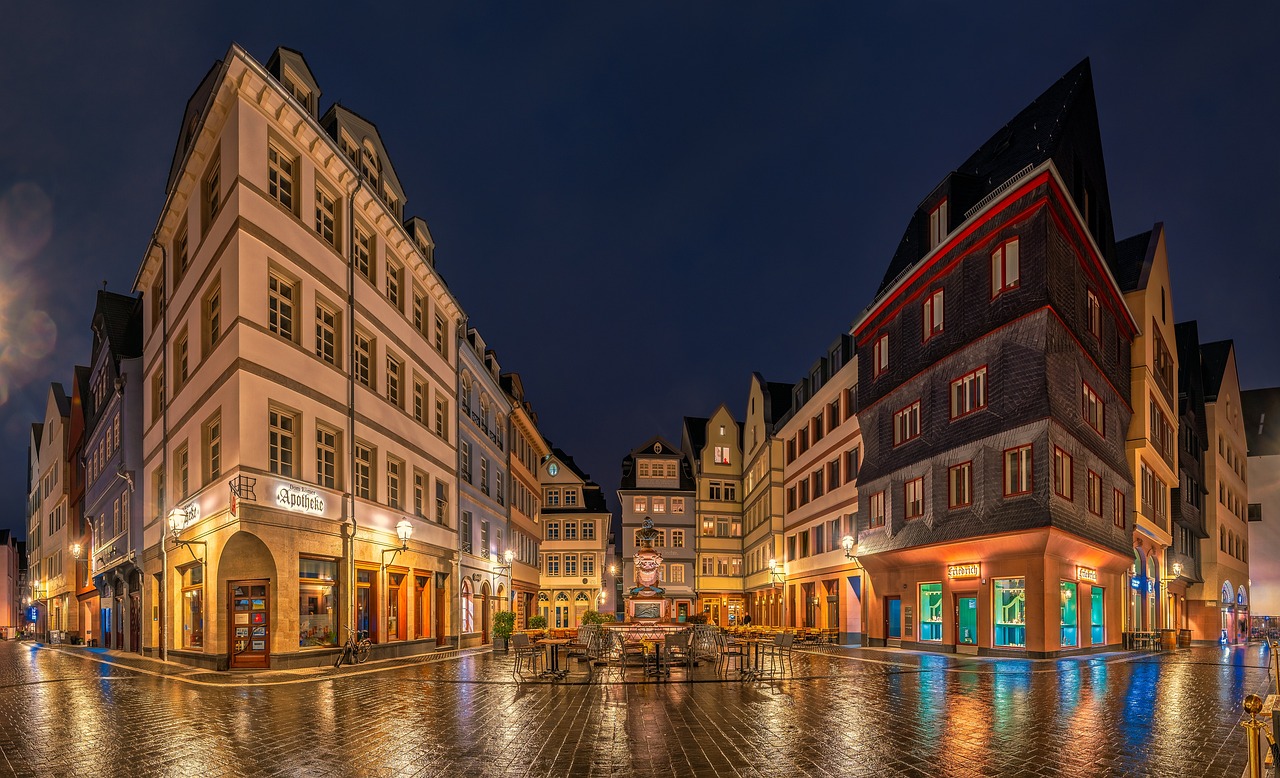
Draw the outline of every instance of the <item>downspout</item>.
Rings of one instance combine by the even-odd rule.
[[[346,601],[346,610],[350,618],[349,627],[355,628],[357,621],[355,590],[356,590],[355,544],[357,528],[354,488],[355,480],[355,351],[355,309],[354,294],[355,278],[354,259],[355,243],[354,200],[363,183],[360,174],[355,171],[355,185],[348,193],[348,251],[345,259],[348,267],[347,280],[347,350],[347,456],[348,464],[344,502],[345,519],[348,523],[344,546],[345,566],[347,574]]]
[[[162,453],[161,484],[167,479],[168,427],[167,411],[169,400],[168,371],[167,366],[168,344],[168,303],[170,292],[167,279],[167,252],[164,245],[157,241],[154,232],[150,243],[161,250],[161,264],[160,271],[164,290],[164,298],[160,305],[162,336],[161,370],[162,402]],[[162,559],[160,616],[161,620],[161,636],[160,655],[161,661],[167,661],[167,649],[169,638],[169,612],[168,572],[165,519],[165,507],[162,501],[157,499],[158,516],[160,523],[160,537],[159,541]],[[163,494],[167,498],[169,491],[167,483]]]

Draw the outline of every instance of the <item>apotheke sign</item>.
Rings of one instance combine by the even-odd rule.
[[[324,513],[325,509],[324,497],[314,489],[294,484],[280,483],[276,490],[276,502],[278,506],[290,511],[319,515]]]

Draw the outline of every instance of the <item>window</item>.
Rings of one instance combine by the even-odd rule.
[[[427,391],[425,383],[415,375],[413,386],[413,401],[412,410],[415,421],[424,424],[426,423],[425,414],[425,410]]]
[[[920,436],[920,402],[918,401],[894,414],[894,445],[899,445]]]
[[[485,558],[489,558],[491,554],[490,522],[487,520],[480,520],[480,533],[479,556]]]
[[[220,283],[216,280],[203,300],[203,312],[204,316],[203,329],[204,334],[203,353],[207,356],[221,335],[221,312]]]
[[[337,584],[338,564],[337,560],[326,560],[301,557],[299,561],[299,607],[300,647],[338,646],[337,601]]]
[[[672,531],[672,548],[683,548],[685,545],[685,531],[683,530],[676,529]],[[586,538],[584,532],[584,539],[592,539],[590,538]]]
[[[653,496],[651,502],[651,511],[656,514],[662,513],[666,513],[666,497]]]
[[[1154,372],[1164,388],[1171,392],[1175,387],[1173,362],[1172,357],[1158,329],[1153,322],[1152,333],[1154,356]]]
[[[1101,310],[1099,298],[1091,291],[1087,291],[1087,308],[1089,332],[1096,338],[1100,339],[1101,333]]]
[[[548,554],[546,557],[546,571],[548,576],[560,576],[560,555],[556,554]]]
[[[564,576],[574,577],[578,575],[578,556],[575,554],[566,554],[564,557]]]
[[[846,483],[856,479],[858,471],[860,451],[859,447],[854,447],[845,453],[845,479]]]
[[[671,497],[671,512],[683,514],[685,510],[685,501],[683,497]]]
[[[397,263],[388,260],[386,266],[385,282],[386,292],[386,296],[391,305],[399,310],[402,306],[401,293],[403,282],[403,268]]]
[[[1026,445],[1004,451],[1004,496],[1011,496],[1029,493],[1032,489],[1032,445]]]
[[[371,368],[374,347],[372,339],[362,332],[358,331],[355,334],[355,377],[358,382],[371,389],[373,388],[373,376]]]
[[[721,482],[715,481],[710,481],[708,484],[708,499],[718,501],[722,499],[722,491],[723,487]]]
[[[387,456],[387,502],[393,508],[399,509],[403,507],[402,498],[402,488],[403,462]]]
[[[1144,515],[1161,519],[1167,515],[1168,489],[1164,482],[1143,462],[1141,466],[1142,503]]]
[[[1123,530],[1125,527],[1125,500],[1124,495],[1120,490],[1116,489],[1113,494],[1113,522],[1114,526]]]
[[[925,641],[941,642],[942,638],[943,620],[943,595],[941,583],[927,583],[919,585],[920,597],[920,640]]]
[[[549,507],[558,507],[560,504],[561,493],[559,488],[549,488],[546,490],[545,501],[545,505]]]
[[[374,499],[372,474],[373,470],[374,454],[373,449],[366,445],[357,443],[354,451],[355,465],[354,479],[355,483],[355,495],[360,498],[368,500]]]
[[[175,452],[174,465],[175,484],[179,501],[184,500],[190,495],[189,468],[189,446],[184,442]],[[58,528],[52,527],[51,532]]]
[[[290,211],[294,211],[294,192],[295,160],[272,144],[268,148],[268,189],[269,195]]]
[[[442,525],[446,525],[449,505],[449,496],[447,484],[441,480],[437,479],[436,484],[436,521]]]
[[[1072,456],[1060,448],[1054,447],[1054,459],[1053,480],[1054,490],[1057,495],[1069,500],[1073,499],[1072,483],[1073,479],[1073,469]]]
[[[320,486],[333,489],[339,488],[337,476],[339,456],[338,433],[334,430],[317,424],[316,433],[316,483]]]
[[[577,507],[578,503],[578,490],[573,488],[566,488],[564,492],[564,503],[566,507]],[[664,500],[664,498],[655,498],[655,500]],[[657,511],[656,506],[654,511]]]
[[[917,478],[904,483],[904,493],[905,519],[911,519],[918,518],[923,515],[923,478]]]
[[[987,403],[986,390],[987,367],[985,366],[952,381],[950,391],[950,419],[955,419],[986,407]]]
[[[317,184],[315,195],[315,232],[329,245],[336,247],[337,243],[335,229],[337,208],[334,196],[323,187]]]
[[[994,602],[995,646],[1025,647],[1025,579],[995,579],[994,584]]]
[[[197,564],[180,571],[183,601],[182,620],[182,644],[184,648],[203,648],[203,624],[204,618],[203,599],[203,566]]]
[[[1088,505],[1089,511],[1098,516],[1102,516],[1102,484],[1100,475],[1091,470],[1087,472]]]
[[[840,478],[839,459],[828,462],[827,469],[827,478],[829,488],[833,490],[839,487],[840,483]]]
[[[294,318],[295,284],[271,272],[269,276],[269,330],[287,340],[293,341],[294,337]]]
[[[326,363],[337,366],[340,352],[338,329],[338,312],[324,304],[318,302],[316,306],[315,337],[315,354]]]
[[[953,509],[972,505],[972,461],[949,467],[948,474],[949,493],[948,498],[948,507]]]
[[[185,274],[190,264],[188,234],[184,225],[179,235],[175,239],[173,249],[173,271],[174,283],[176,288]]]
[[[948,203],[945,198],[929,215],[929,250],[935,249],[944,240],[949,231],[948,214]]]
[[[674,584],[683,584],[685,580],[685,569],[683,565],[677,564],[673,564],[670,569],[671,577],[670,582]]]
[[[469,511],[461,511],[459,530],[460,538],[460,550],[466,553],[473,553],[472,513]]]
[[[399,408],[403,407],[401,388],[403,380],[403,362],[388,353],[386,359],[386,395],[389,402]]]
[[[467,483],[472,483],[472,452],[470,442],[464,439],[459,441],[460,478]]]
[[[595,574],[595,555],[585,554],[581,556],[581,574],[586,577],[593,577]]]
[[[220,175],[220,159],[215,159],[205,177],[203,189],[205,203],[206,225],[211,224],[218,214],[221,206]]]
[[[441,314],[437,313],[435,317],[435,347],[438,353],[443,357],[448,358],[447,328],[447,324],[444,318]]]
[[[729,537],[742,537],[742,518],[739,516],[732,516],[729,521]]]
[[[1004,243],[995,249],[991,255],[991,289],[993,298],[1005,291],[1015,289],[1019,284],[1019,240],[1015,238]]]
[[[878,376],[885,372],[889,365],[888,342],[888,334],[884,334],[879,337],[875,343],[873,351],[873,376]]]
[[[943,331],[943,289],[938,289],[926,298],[923,304],[923,339],[927,339]]]
[[[885,492],[878,492],[871,495],[869,502],[869,528],[876,528],[885,526]]]
[[[220,413],[216,415],[206,423],[203,430],[204,470],[204,484],[220,478],[221,473],[221,432]]]
[[[437,396],[435,404],[435,431],[438,436],[447,439],[449,433],[448,418],[448,400]]]
[[[637,496],[633,498],[633,511],[638,513],[647,511],[647,498],[642,496]]]
[[[373,281],[371,257],[373,251],[371,237],[361,227],[356,226],[354,232],[353,262],[357,271],[371,282]]]
[[[1103,402],[1087,383],[1082,383],[1082,411],[1084,420],[1099,434],[1105,436],[1105,407]]]
[[[272,409],[269,413],[269,472],[289,478],[295,477],[295,440],[296,420],[294,416],[287,413]]]
[[[730,449],[726,446],[716,446],[714,449],[714,462],[717,464],[722,464],[726,465],[730,464]]]
[[[177,337],[174,347],[175,396],[184,386],[189,376],[189,337],[185,327]]]
[[[1157,402],[1154,395],[1149,395],[1149,415],[1150,437],[1156,449],[1161,452],[1168,461],[1172,462],[1174,458],[1174,434],[1167,418]],[[1229,449],[1228,453],[1233,454]]]

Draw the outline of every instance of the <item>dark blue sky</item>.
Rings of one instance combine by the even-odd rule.
[[[411,14],[344,7],[338,15],[309,5],[219,3],[195,12],[176,2],[138,11],[100,3],[76,11],[10,7],[0,38],[0,495],[0,526],[22,526],[29,424],[42,415],[50,381],[70,382],[73,363],[87,363],[93,292],[102,283],[127,293],[156,220],[183,107],[202,76],[235,40],[262,62],[279,43],[304,52],[328,103],[337,99],[377,123],[409,199],[405,214],[425,217],[437,242],[438,267],[507,370],[521,372],[545,434],[602,484],[613,506],[621,457],[656,432],[677,440],[682,415],[707,415],[723,400],[741,414],[751,370],[775,381],[795,381],[868,302],[915,206],[949,170],[1081,58],[1092,60],[1117,238],[1166,223],[1177,319],[1198,318],[1203,339],[1235,338],[1245,388],[1280,385],[1280,348],[1272,303],[1278,292],[1280,69],[1275,53],[1280,13],[1167,3],[1147,12],[1094,4],[887,4],[870,14],[842,4],[695,3],[451,4]]]

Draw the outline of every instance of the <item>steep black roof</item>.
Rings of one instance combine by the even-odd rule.
[[[1155,249],[1154,231],[1150,230],[1117,242],[1115,260],[1111,267],[1121,291],[1128,292],[1145,287]]]
[[[1226,365],[1233,346],[1233,340],[1224,340],[1206,344],[1200,346],[1204,383],[1205,402],[1211,402],[1216,401],[1225,373]]]
[[[142,316],[141,297],[128,296],[99,289],[92,324],[94,335],[92,358],[96,362],[101,347],[108,346],[116,359],[137,357],[142,355]]]
[[[220,81],[224,66],[223,60],[216,60],[207,72],[189,99],[183,113],[178,140],[176,144],[166,185],[166,194],[171,191],[177,181],[182,161],[187,157],[187,151],[201,124],[215,88]]]
[[[877,298],[888,289],[898,277],[928,254],[928,222],[930,210],[945,197],[948,202],[948,231],[964,222],[966,213],[1020,172],[1052,159],[1076,198],[1074,181],[1088,179],[1093,197],[1092,206],[1105,216],[1095,237],[1105,257],[1114,254],[1114,239],[1111,234],[1109,197],[1107,192],[1090,64],[1087,58],[1076,65],[982,145],[934,189],[915,212],[877,290]]]
[[[656,458],[678,458],[680,462],[680,480],[679,491],[695,491],[696,487],[691,462],[686,454],[659,435],[649,439],[646,443],[628,453],[622,460],[622,474],[619,485],[619,490],[636,489],[636,474],[635,459],[638,454]],[[654,451],[656,446],[661,446],[661,453]]]
[[[766,404],[766,415],[765,421],[769,424],[769,432],[773,431],[775,425],[788,414],[792,406],[792,394],[793,384],[778,382],[763,382]]]
[[[687,416],[683,418],[684,433],[690,445],[690,454],[697,457],[706,445],[706,430],[709,422],[709,418]]]
[[[553,456],[568,468],[576,475],[585,482],[591,482],[590,476],[578,467],[572,457],[568,455],[561,449],[557,447],[551,447],[551,452]]]
[[[1280,455],[1280,387],[1269,388],[1243,391],[1241,397],[1243,419],[1248,445],[1248,457]]]
[[[1205,416],[1204,381],[1200,347],[1198,337],[1198,324],[1196,319],[1175,324],[1175,335],[1179,366],[1178,378],[1180,415],[1188,414],[1196,418],[1196,430],[1203,447],[1207,444],[1207,424]]]

